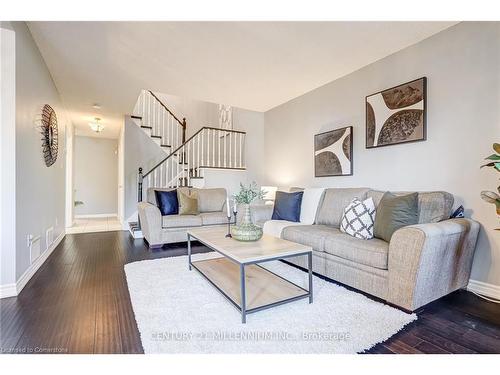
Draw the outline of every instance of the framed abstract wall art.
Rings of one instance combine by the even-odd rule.
[[[329,131],[315,135],[314,140],[315,177],[340,176],[348,176],[353,174],[353,162],[352,153],[353,147],[352,126],[346,127]]]
[[[426,140],[426,77],[423,77],[371,95],[366,97],[366,148],[372,148],[404,143],[420,141]]]

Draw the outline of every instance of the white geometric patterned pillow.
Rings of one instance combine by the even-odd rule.
[[[367,240],[373,238],[373,231],[376,213],[374,203],[372,197],[362,201],[355,197],[344,209],[344,210],[340,226],[341,231],[354,237]]]

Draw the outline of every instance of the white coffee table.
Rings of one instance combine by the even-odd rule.
[[[226,237],[227,229],[223,227],[215,227],[211,228],[197,228],[188,230],[188,261],[189,271],[193,267],[224,295],[237,309],[241,311],[242,323],[246,323],[246,315],[252,313],[305,298],[309,298],[309,303],[313,303],[312,252],[312,247],[265,235],[260,240],[253,242],[242,242]],[[308,256],[308,290],[264,268],[260,264],[271,261],[285,259],[299,256]],[[193,239],[197,240],[223,256],[217,258],[195,261],[191,261],[191,243]]]

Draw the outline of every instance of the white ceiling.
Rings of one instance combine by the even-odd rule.
[[[124,115],[131,112],[138,94],[142,88],[188,98],[228,104],[258,111],[265,111],[314,89],[428,37],[454,24],[454,22],[29,22],[29,28],[47,64],[79,135],[93,135],[87,124],[96,116],[101,117],[106,130],[98,136],[117,137]],[[102,108],[96,111],[91,107],[98,102]]]

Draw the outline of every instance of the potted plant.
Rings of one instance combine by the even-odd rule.
[[[484,159],[490,161],[480,167],[490,167],[494,169],[498,172],[500,172],[500,143],[493,143],[493,150],[496,152]],[[500,190],[500,186],[498,186],[497,189],[498,193],[490,191],[481,191],[481,198],[487,202],[496,205],[496,212],[500,217],[500,194],[499,196]],[[495,229],[500,231],[500,228]]]
[[[243,216],[239,224],[232,227],[231,232],[232,238],[241,241],[255,241],[260,239],[263,233],[261,228],[252,223],[250,205],[255,199],[263,199],[265,192],[258,188],[254,181],[250,185],[246,186],[240,182],[240,191],[236,194],[233,197],[235,201],[243,211]]]

